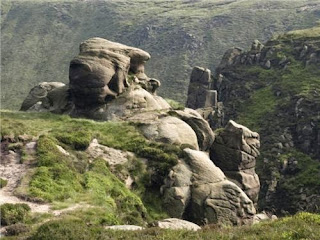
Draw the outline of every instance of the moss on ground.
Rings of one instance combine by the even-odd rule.
[[[320,39],[320,27],[315,27],[308,29],[296,30],[292,31],[282,34],[275,36],[273,40],[289,41],[294,40],[301,40],[316,39]]]
[[[185,107],[184,104],[181,103],[171,99],[167,98],[165,100],[167,101],[173,110],[184,110]]]

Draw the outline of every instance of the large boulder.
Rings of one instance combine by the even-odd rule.
[[[190,147],[194,149],[199,149],[197,137],[196,133],[193,130],[187,123],[183,121],[178,118],[171,116],[165,113],[149,112],[137,114],[126,120],[136,123],[138,127],[146,138],[150,140],[161,142],[169,144],[175,144],[181,146]]]
[[[255,213],[255,208],[252,201],[248,197],[236,184],[228,180],[220,168],[216,167],[205,152],[198,151],[190,149],[184,149],[187,155],[186,162],[180,161],[172,170],[165,181],[165,185],[162,188],[164,197],[165,205],[170,215],[174,217],[183,217],[186,219],[199,224],[216,223],[221,223],[229,225],[239,225],[252,222],[253,217]]]
[[[132,83],[136,83],[153,93],[160,84],[158,80],[148,78],[144,72],[144,64],[151,57],[148,53],[140,49],[113,42],[100,38],[91,38],[80,44],[80,53],[70,63],[69,77],[70,83],[70,90],[75,107],[71,115],[80,116],[84,113],[88,113],[100,112],[104,110],[102,107],[108,102],[115,98],[126,90]]]
[[[193,129],[197,136],[199,146],[200,150],[204,151],[208,151],[213,143],[215,138],[214,134],[208,123],[198,112],[194,110],[189,108],[185,108],[184,110],[178,110],[172,111],[168,114],[175,116],[186,122]]]
[[[238,185],[250,198],[255,203],[257,203],[260,186],[259,176],[255,173],[256,159],[259,154],[260,140],[259,134],[248,129],[248,128],[230,120],[223,131],[222,131],[216,136],[216,140],[212,146],[210,153],[210,157],[217,166],[221,168],[228,178]]]

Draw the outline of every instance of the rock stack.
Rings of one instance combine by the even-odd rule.
[[[256,159],[259,154],[260,142],[258,133],[250,131],[249,129],[230,120],[224,129],[218,134],[210,152],[210,157],[217,166],[225,173],[227,177],[242,189],[254,203],[257,203],[260,187],[259,176],[255,173]]]
[[[186,107],[194,109],[201,108],[212,107],[216,106],[217,102],[217,93],[215,90],[211,90],[212,81],[211,78],[211,72],[209,69],[205,69],[200,67],[194,67],[192,73],[191,72],[190,82],[188,90],[188,95]]]

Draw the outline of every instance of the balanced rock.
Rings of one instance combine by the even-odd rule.
[[[242,189],[243,189],[253,202],[256,203],[258,199],[258,195],[260,188],[259,176],[255,173],[256,157],[258,157],[259,153],[258,149],[260,146],[259,134],[250,130],[247,128],[230,120],[223,131],[218,134],[214,143],[210,151],[210,157],[217,166],[221,168],[228,178],[233,181]]]

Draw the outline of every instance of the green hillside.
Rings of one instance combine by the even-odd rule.
[[[279,214],[296,212],[300,210],[305,210],[318,212],[320,203],[320,183],[319,179],[320,169],[320,151],[319,147],[320,141],[320,60],[320,26],[308,29],[293,31],[275,36],[267,42],[261,52],[260,62],[250,63],[239,63],[230,65],[218,71],[225,76],[226,89],[221,91],[222,96],[225,107],[226,120],[235,119],[239,123],[259,132],[261,137],[261,155],[256,168],[262,184],[260,195],[260,208],[266,208],[278,212]],[[243,56],[254,56],[254,50],[246,51]],[[266,60],[270,62],[270,67],[265,65]]]
[[[152,54],[152,58],[147,65],[147,71],[149,75],[162,81],[160,95],[184,102],[190,73],[193,66],[198,65],[214,69],[225,50],[232,46],[247,47],[253,39],[265,40],[275,33],[314,26],[319,19],[320,13],[319,0],[279,0],[275,1],[255,0],[219,0],[177,1],[159,0],[155,1],[139,0],[109,0],[103,1],[93,0],[89,1],[73,0],[30,0],[26,1],[10,0],[2,0],[1,6],[1,108],[18,109],[29,89],[39,82],[46,81],[55,81],[68,82],[68,63],[77,54],[79,43],[91,37],[97,36],[144,49]]]

